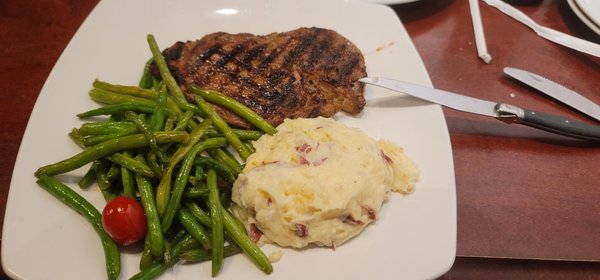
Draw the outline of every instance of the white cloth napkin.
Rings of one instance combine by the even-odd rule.
[[[482,0],[487,4],[494,7],[518,21],[526,25],[542,37],[553,42],[575,50],[595,56],[600,58],[600,45],[548,28],[538,24],[519,10],[504,2],[499,0]]]

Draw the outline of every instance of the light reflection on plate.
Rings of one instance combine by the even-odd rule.
[[[144,63],[150,56],[146,40],[146,34],[153,33],[162,49],[179,40],[193,40],[215,31],[263,34],[286,31],[305,26],[316,26],[334,29],[355,43],[364,53],[369,75],[393,77],[431,86],[425,67],[397,16],[390,7],[353,1],[284,0],[218,1],[103,0],[99,3],[74,36],[50,74],[37,100],[24,135],[13,173],[6,211],[2,244],[2,259],[4,271],[13,278],[36,279],[99,279],[105,279],[104,257],[99,239],[87,221],[37,186],[33,174],[38,167],[69,157],[81,150],[68,138],[69,130],[82,124],[74,115],[98,106],[86,96],[95,78],[114,83],[132,85],[138,82]],[[274,273],[267,277],[243,255],[226,258],[223,271],[214,279],[370,279],[433,279],[447,271],[453,263],[456,249],[456,199],[453,163],[448,131],[441,108],[437,105],[418,101],[404,102],[403,96],[368,86],[366,90],[367,106],[359,118],[341,114],[335,117],[348,125],[359,127],[375,138],[391,140],[403,146],[407,154],[415,160],[423,174],[415,193],[404,197],[395,193],[382,209],[379,220],[354,239],[336,249],[320,248],[298,251],[285,249],[283,258],[274,265]],[[210,263],[195,265],[179,265],[167,271],[160,279],[186,279],[210,277]],[[82,169],[60,176],[61,180],[71,185],[100,210],[104,204],[101,194],[94,188],[83,192],[75,184],[86,170]],[[121,279],[126,279],[138,271],[139,254],[133,248],[122,252],[123,267]],[[280,249],[266,245],[264,249],[267,254]]]
[[[228,16],[229,15],[234,15],[240,12],[238,11],[240,10],[229,8],[225,8],[214,11],[218,14],[224,15]]]

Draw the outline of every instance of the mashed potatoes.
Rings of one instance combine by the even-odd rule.
[[[246,165],[233,187],[232,199],[234,203],[234,212],[247,226],[251,236],[262,236],[278,245],[299,248],[312,244],[335,247],[360,233],[366,225],[376,220],[378,212],[392,189],[406,194],[411,192],[418,177],[418,170],[414,163],[405,156],[401,148],[388,141],[375,141],[360,130],[348,127],[331,119],[319,117],[312,119],[285,120],[278,128],[278,132],[272,136],[265,135],[253,144],[257,151],[247,159]]]

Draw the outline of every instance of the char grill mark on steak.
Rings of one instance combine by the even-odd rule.
[[[239,53],[245,50],[246,50],[246,46],[242,44],[239,44],[234,47],[231,51],[227,52],[221,49],[220,51],[221,57],[221,59],[216,63],[216,67],[218,68],[222,68],[228,64],[229,64],[232,59],[235,59],[235,56]]]
[[[296,58],[300,56],[304,53],[306,49],[314,45],[314,41],[316,36],[315,32],[311,32],[313,33],[301,39],[299,43],[291,50],[285,58],[282,66],[283,68],[287,68]]]
[[[271,49],[269,55],[267,55],[261,62],[260,60],[259,66],[258,68],[263,70],[268,66],[278,57],[279,57],[282,52],[287,48],[290,42],[290,40],[286,40],[282,45],[273,49]]]
[[[358,59],[354,58],[351,58],[349,62],[344,65],[343,66],[340,72],[340,76],[344,77],[350,74],[350,73],[358,63],[359,62]]]
[[[258,36],[246,33],[230,34],[221,32],[210,34],[197,41],[179,42],[164,50],[163,54],[172,73],[190,100],[194,97],[187,89],[193,84],[208,89],[218,91],[237,100],[255,111],[276,126],[286,118],[311,117],[322,116],[329,117],[341,110],[354,114],[359,113],[364,106],[363,86],[357,80],[366,75],[364,60],[359,50],[349,41],[334,31],[320,28],[301,28],[293,31]],[[217,105],[212,106],[231,125],[250,129],[250,124],[233,113]]]
[[[244,65],[248,68],[250,69],[254,67],[251,66],[251,62],[256,59],[257,59],[257,57],[265,51],[266,46],[264,45],[260,45],[258,46],[253,48],[248,51],[247,55],[243,58],[242,63]]]

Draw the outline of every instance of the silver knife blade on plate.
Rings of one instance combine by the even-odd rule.
[[[531,110],[504,103],[497,103],[429,87],[422,86],[397,80],[379,77],[368,77],[358,80],[363,83],[369,84],[404,93],[424,100],[442,105],[456,110],[493,117],[508,123],[519,123],[554,133],[586,140],[600,142],[600,126],[585,123],[569,119],[559,116]]]
[[[543,93],[589,116],[599,121],[600,121],[600,106],[583,96],[574,91],[563,86],[549,79],[534,73],[520,69],[509,67],[505,67],[503,72],[523,83],[532,87]]]

